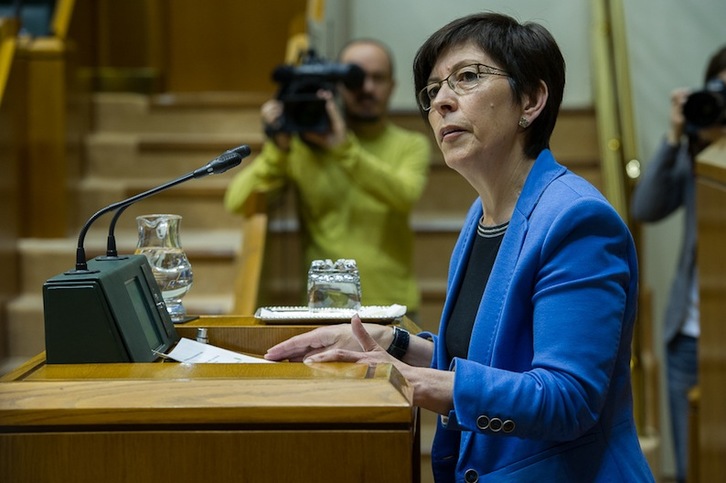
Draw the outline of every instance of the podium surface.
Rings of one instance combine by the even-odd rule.
[[[375,366],[348,363],[188,364],[173,362],[90,364],[45,364],[43,353],[0,379],[0,481],[146,482],[235,481],[322,481],[409,482],[418,479],[417,413],[412,405],[412,388],[389,363]],[[277,341],[313,328],[309,326],[263,326],[250,317],[205,317],[176,328],[183,337],[193,338],[197,327],[208,327],[209,342],[224,348],[258,354]]]

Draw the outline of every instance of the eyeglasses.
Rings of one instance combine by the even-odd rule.
[[[447,77],[440,81],[431,83],[419,91],[417,95],[418,102],[424,111],[429,111],[431,108],[431,104],[445,82],[446,82],[450,89],[459,95],[463,95],[471,91],[480,84],[481,79],[491,75],[496,75],[508,77],[508,73],[498,68],[479,63],[464,66],[450,73]]]

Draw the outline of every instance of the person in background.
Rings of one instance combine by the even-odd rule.
[[[694,161],[697,154],[712,142],[726,134],[726,128],[721,124],[697,127],[687,122],[684,113],[684,105],[691,92],[689,88],[678,88],[671,92],[670,126],[656,153],[649,162],[641,179],[635,187],[631,201],[631,214],[635,220],[645,222],[657,222],[667,217],[681,207],[685,207],[684,232],[675,278],[672,283],[663,328],[663,335],[666,347],[667,382],[671,424],[678,482],[685,482],[687,474],[688,405],[688,391],[698,383],[698,361],[697,350],[699,334],[698,279],[696,263],[696,226]],[[726,45],[711,57],[705,72],[705,82],[719,79],[726,83]]]
[[[436,482],[538,482],[633,482],[654,481],[640,447],[633,416],[630,366],[632,337],[638,293],[638,269],[634,242],[623,220],[596,188],[555,161],[549,145],[563,95],[566,65],[557,43],[543,26],[495,13],[480,13],[456,19],[437,31],[418,49],[413,68],[418,102],[448,165],[462,176],[478,191],[451,256],[447,293],[438,334],[424,332],[415,336],[398,327],[364,323],[355,315],[349,324],[321,327],[270,347],[266,359],[308,362],[345,361],[394,364],[413,388],[413,404],[440,414],[432,451],[433,474]]]
[[[340,85],[338,90],[342,101],[342,112],[337,106],[332,92],[326,91],[317,94],[326,101],[326,111],[331,123],[331,131],[323,133],[307,132],[296,134],[275,131],[283,113],[283,103],[278,100],[267,101],[260,110],[269,136],[260,154],[232,180],[225,194],[225,206],[228,211],[241,213],[244,202],[253,191],[273,191],[290,182],[296,190],[303,242],[303,275],[315,259],[355,259],[360,274],[363,305],[405,305],[413,317],[419,308],[420,296],[413,268],[414,235],[409,221],[413,206],[421,196],[427,180],[431,147],[428,138],[423,133],[406,130],[392,123],[388,117],[389,100],[395,86],[392,56],[382,43],[368,39],[358,39],[347,44],[340,52],[338,62],[345,64],[356,64],[366,73],[362,87],[353,90]]]

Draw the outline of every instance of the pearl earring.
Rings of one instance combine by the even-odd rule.
[[[518,122],[519,126],[525,129],[529,126],[530,123],[528,119],[523,116],[522,116]]]

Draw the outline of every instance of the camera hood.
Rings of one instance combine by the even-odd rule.
[[[288,65],[278,66],[273,72],[272,78],[276,83],[285,84],[295,81],[322,82],[341,82],[349,89],[356,89],[362,86],[366,75],[362,68],[357,65],[353,64],[313,63],[315,64],[304,64],[297,66]]]

